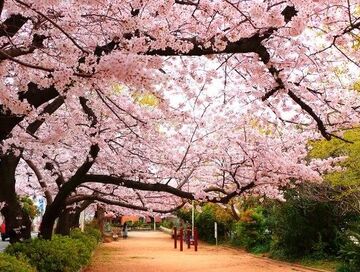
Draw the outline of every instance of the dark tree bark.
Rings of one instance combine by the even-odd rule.
[[[69,209],[64,209],[61,213],[58,219],[57,224],[55,231],[56,234],[65,235],[69,235],[71,230],[71,229],[75,228],[79,226],[79,220],[81,211],[79,209],[67,208]]]
[[[11,234],[10,239],[11,243],[18,241],[20,238],[27,239],[31,238],[31,222],[30,218],[23,210],[20,203],[15,190],[15,171],[20,159],[20,158],[11,154],[10,155],[0,156],[0,202],[5,202],[5,206],[1,210],[3,217],[4,215],[7,232]]]
[[[31,221],[28,215],[24,213],[18,200],[15,189],[15,182],[16,184],[15,174],[16,168],[19,162],[20,158],[10,154],[0,155],[0,202],[6,202],[6,207],[1,211],[5,218],[6,225],[8,230],[20,230],[20,236],[16,238],[12,234],[13,238],[12,241],[21,238],[28,239],[31,235]],[[36,108],[59,95],[53,87],[43,89],[39,89],[35,83],[29,82],[27,92],[19,92],[19,100],[23,101],[25,98],[29,104],[30,104]],[[10,111],[0,104],[0,142],[12,136],[11,134],[12,130],[17,124],[23,120],[24,116],[14,114]],[[33,134],[39,127],[38,123],[35,129],[30,127]],[[45,114],[47,110],[51,114],[54,110],[53,108],[44,110]],[[1,31],[1,25],[0,27],[0,33]]]
[[[58,219],[57,225],[55,231],[56,234],[65,235],[69,235],[72,228],[78,228],[80,224],[80,215],[89,205],[93,203],[93,201],[91,200],[86,200],[79,203],[78,203],[76,207],[66,208],[62,211]]]
[[[39,236],[45,239],[51,239],[56,219],[61,215],[61,213],[65,208],[67,203],[66,202],[67,199],[76,188],[78,186],[83,182],[82,179],[90,169],[94,162],[100,150],[97,144],[91,146],[89,153],[89,155],[83,164],[79,168],[73,176],[65,183],[61,186],[58,193],[51,204],[47,206],[41,222]]]
[[[103,234],[104,230],[105,211],[104,207],[100,205],[97,205],[97,209],[95,215],[96,220],[98,227],[102,234]]]
[[[15,188],[16,179],[15,178],[15,174],[16,168],[19,162],[20,158],[10,154],[0,155],[0,202],[6,202],[6,207],[1,211],[5,218],[6,225],[8,230],[19,230],[20,235],[16,239],[14,234],[12,240],[13,242],[21,238],[27,239],[31,237],[31,221],[28,215],[24,213],[18,200]],[[19,99],[21,100],[26,99],[33,106],[37,107],[57,96],[57,92],[50,88],[42,90],[38,89],[36,84],[30,83],[29,82],[28,89],[25,93],[19,93]],[[11,131],[17,124],[23,120],[24,116],[15,115],[1,105],[0,106],[0,145],[2,140],[12,136]],[[48,90],[50,91],[43,97],[38,93],[43,94]],[[35,133],[36,129],[32,129],[31,132]],[[38,129],[39,125],[35,128]]]

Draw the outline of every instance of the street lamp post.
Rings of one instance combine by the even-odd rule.
[[[194,221],[195,213],[195,209],[194,205],[195,207],[194,200],[192,200],[192,236],[194,240]]]

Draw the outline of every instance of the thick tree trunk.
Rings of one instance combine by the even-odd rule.
[[[57,196],[54,201],[54,202],[47,206],[40,225],[39,232],[39,237],[49,240],[51,240],[55,224],[56,219],[61,215],[63,209],[65,209],[65,201],[66,197],[63,198],[59,197],[60,194],[63,195],[65,191],[61,191]]]
[[[62,212],[66,209],[66,200],[76,187],[76,186],[80,184],[79,180],[74,179],[69,181],[62,186],[59,191],[54,200],[51,204],[47,206],[40,225],[39,236],[45,239],[50,240],[52,236],[55,223],[56,219],[61,216]]]
[[[57,225],[55,231],[56,234],[65,235],[69,235],[72,228],[80,227],[79,226],[79,221],[81,210],[79,209],[70,208],[68,209],[64,209],[61,213],[58,219]]]
[[[95,218],[97,222],[98,227],[102,234],[103,234],[104,230],[105,211],[104,207],[100,205],[97,205],[97,209],[95,214]]]
[[[65,183],[61,186],[58,193],[51,204],[47,206],[46,210],[43,217],[40,227],[40,232],[39,234],[42,238],[50,240],[52,236],[53,228],[54,230],[55,221],[61,214],[66,207],[66,200],[75,189],[79,185],[83,182],[83,178],[89,170],[93,164],[97,155],[100,150],[97,144],[90,146],[89,156],[86,159],[84,163],[80,166],[74,175]],[[91,159],[89,158],[91,155]]]
[[[50,211],[49,212],[49,207],[47,207],[44,214],[40,225],[39,232],[39,237],[49,240],[51,240],[52,235],[55,222],[56,218],[60,215],[58,213],[54,213]]]
[[[93,203],[92,199],[88,200],[77,202],[77,207],[73,208],[64,209],[61,213],[60,217],[59,217],[55,232],[56,234],[65,235],[69,235],[70,231],[74,228],[78,228],[80,225],[80,215],[89,205]]]
[[[29,239],[31,236],[31,222],[30,218],[23,210],[17,196],[15,189],[15,174],[16,168],[19,162],[19,157],[12,155],[0,156],[0,202],[5,202],[5,206],[0,210],[4,217],[7,231],[10,235],[10,242],[12,243],[17,241],[21,238],[25,239]]]

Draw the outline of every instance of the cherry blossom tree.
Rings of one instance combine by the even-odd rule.
[[[176,132],[184,142],[171,136],[169,131],[157,131],[155,139],[148,127],[142,134],[138,127],[133,133],[140,137],[133,137],[132,148],[126,149],[118,138],[116,147],[112,145],[110,129],[100,133],[96,145],[85,141],[89,135],[78,135],[70,131],[63,141],[51,143],[44,152],[42,141],[34,150],[27,149],[22,155],[27,163],[36,174],[40,187],[44,189],[48,204],[41,227],[41,232],[44,237],[50,237],[56,217],[66,221],[73,217],[75,226],[80,211],[94,201],[151,212],[168,212],[184,205],[184,199],[190,199],[226,203],[234,196],[252,192],[277,197],[279,196],[278,186],[284,185],[292,178],[299,180],[319,180],[318,166],[307,166],[303,161],[306,155],[304,136],[295,138],[292,134],[279,135],[277,127],[269,127],[264,131],[254,120],[244,122],[238,130],[231,123],[220,126],[215,122],[202,127],[196,123],[192,124],[194,128],[189,132],[189,127]],[[44,156],[50,160],[45,164],[49,179],[45,182],[39,170],[34,167],[28,157],[40,161]],[[71,225],[63,223],[63,230],[57,229],[61,233],[67,233]],[[118,135],[123,124],[119,125],[112,133]],[[68,145],[67,141],[76,142],[78,148]],[[78,157],[87,159],[81,164],[77,165]],[[124,140],[128,145],[132,137],[127,136]],[[89,154],[86,153],[86,146],[91,146]],[[182,199],[170,198],[169,193]],[[143,147],[136,148],[139,141]],[[166,205],[159,199],[166,199]],[[114,166],[115,161],[120,170]],[[77,202],[79,206],[71,206]],[[138,190],[148,192],[144,194]],[[204,113],[200,117],[205,118]],[[91,167],[91,173],[87,174]],[[127,126],[122,128],[128,130]],[[228,132],[234,130],[233,134]]]
[[[359,4],[350,0],[302,1],[298,0],[286,1],[141,1],[31,1],[10,0],[0,1],[1,23],[0,31],[1,43],[0,142],[0,201],[4,201],[13,217],[6,215],[9,227],[15,228],[25,224],[16,195],[16,172],[26,168],[18,165],[22,160],[37,174],[39,185],[46,194],[49,205],[44,217],[42,233],[48,239],[55,220],[77,196],[82,201],[121,202],[115,198],[127,196],[131,198],[125,205],[151,210],[159,208],[150,199],[153,191],[160,191],[163,199],[173,195],[181,199],[199,199],[226,203],[231,197],[253,190],[278,196],[278,187],[293,178],[301,180],[320,179],[315,170],[328,167],[330,163],[307,164],[305,142],[308,137],[341,138],[340,129],[358,124],[359,97],[354,87],[359,75]],[[167,201],[174,207],[181,205],[182,200]],[[345,76],[338,73],[340,69],[348,71]]]

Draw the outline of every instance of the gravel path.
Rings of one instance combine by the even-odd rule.
[[[309,272],[314,270],[299,267],[262,258],[256,257],[239,250],[222,247],[217,247],[204,244],[199,245],[198,252],[194,252],[193,248],[187,249],[185,244],[183,253],[173,248],[173,241],[169,235],[159,232],[129,232],[129,237],[125,240],[122,239],[116,242],[102,244],[96,251],[91,264],[85,271],[86,272],[154,272],[219,272],[285,272]]]

